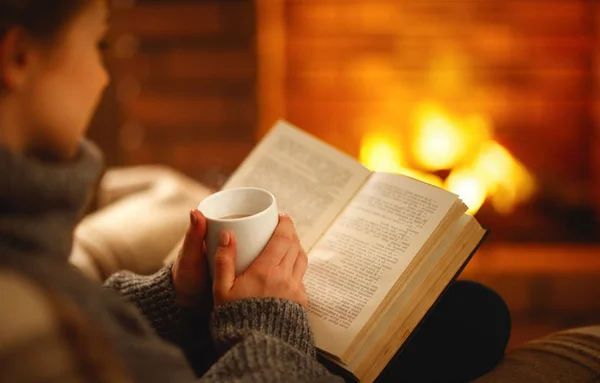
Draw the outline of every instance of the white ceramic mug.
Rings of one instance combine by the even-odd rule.
[[[263,189],[248,187],[241,187],[218,192],[207,197],[199,204],[198,209],[205,215],[207,222],[207,230],[205,240],[211,278],[214,274],[214,260],[217,249],[221,232],[226,231],[232,234],[235,238],[237,249],[235,267],[236,275],[242,274],[263,250],[269,241],[279,221],[278,209],[275,197],[269,192]]]

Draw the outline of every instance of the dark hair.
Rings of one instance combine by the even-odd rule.
[[[41,40],[49,40],[54,38],[81,8],[92,0],[0,0],[0,39],[11,27],[20,27],[24,29],[35,37]]]

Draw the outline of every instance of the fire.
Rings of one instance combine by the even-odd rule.
[[[497,211],[501,213],[510,213],[517,204],[524,202],[532,196],[535,190],[535,182],[532,176],[523,165],[514,158],[506,148],[495,142],[488,142],[482,148],[473,169],[485,183],[488,190],[491,195],[491,200],[492,204]]]
[[[460,196],[461,198],[469,208],[467,213],[474,214],[480,209],[486,199],[488,190],[485,183],[478,175],[478,174],[469,170],[454,170],[446,180],[444,185],[446,189]]]
[[[427,170],[432,170],[447,169],[452,167],[464,156],[466,141],[460,128],[452,121],[433,106],[427,105],[420,108],[417,114],[417,128],[416,136],[413,142],[413,153],[415,160]]]
[[[469,214],[475,214],[488,199],[496,211],[502,214],[508,214],[519,204],[530,199],[535,190],[535,180],[523,165],[504,147],[491,139],[490,122],[481,116],[469,116],[463,119],[453,118],[436,106],[425,104],[418,109],[415,130],[410,150],[403,151],[398,139],[382,133],[372,133],[365,137],[361,144],[360,161],[372,170],[404,174],[419,180],[444,188],[459,195],[469,208]],[[432,173],[441,170],[450,170],[449,176],[444,180]],[[421,170],[408,166],[409,163],[417,163]]]
[[[400,149],[394,143],[394,141],[382,135],[373,135],[363,138],[361,145],[360,154],[360,158],[364,165],[374,170],[382,172],[401,173],[403,161]]]
[[[360,161],[366,166],[374,171],[397,173],[402,174],[442,188],[443,183],[442,179],[435,175],[423,172],[407,167],[404,162],[401,149],[397,144],[397,140],[391,139],[383,135],[371,135],[365,137],[361,143],[360,156]]]

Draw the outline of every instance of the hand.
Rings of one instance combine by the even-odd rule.
[[[195,307],[210,301],[210,280],[208,272],[204,239],[206,232],[206,219],[200,211],[193,209],[190,213],[190,224],[187,229],[184,241],[177,258],[172,268],[172,275],[176,298],[176,302],[179,306],[188,308]]]
[[[254,297],[270,297],[286,299],[307,306],[306,292],[302,280],[307,267],[308,259],[300,244],[293,222],[288,216],[281,215],[275,231],[272,237],[262,253],[258,256],[245,272],[236,278],[235,271],[236,241],[232,234],[225,232],[221,233],[219,247],[215,256],[215,267],[213,289],[213,294],[215,306],[219,306],[229,302]]]

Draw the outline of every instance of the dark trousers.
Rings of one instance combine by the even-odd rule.
[[[509,311],[503,299],[494,291],[478,283],[466,281],[455,281],[448,288],[446,292],[411,337],[378,378],[379,382],[427,383],[432,382],[454,383],[470,381],[490,371],[502,358],[510,335],[511,323]]]

